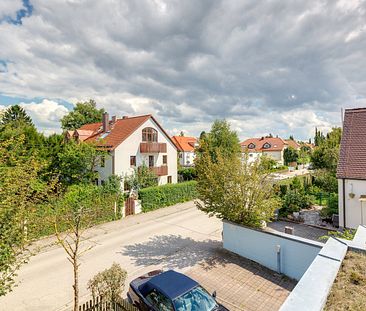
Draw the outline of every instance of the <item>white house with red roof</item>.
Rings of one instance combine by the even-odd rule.
[[[277,137],[263,137],[259,138],[250,138],[244,141],[240,144],[242,148],[243,153],[247,151],[250,162],[254,161],[264,154],[276,161],[278,164],[283,165],[284,163],[284,156],[283,158],[284,151],[290,144],[281,138]]]
[[[194,165],[195,153],[195,147],[197,147],[198,143],[197,138],[193,137],[179,136],[173,136],[172,139],[176,146],[178,151],[179,156],[179,161],[180,165],[187,167],[192,166]]]
[[[174,142],[155,118],[151,115],[146,115],[130,117],[125,117],[118,119],[114,115],[110,121],[108,113],[104,113],[102,122],[89,124],[86,124],[71,133],[67,132],[65,137],[72,137],[77,140],[94,143],[100,148],[107,150],[108,156],[104,158],[96,169],[99,173],[99,177],[96,183],[101,184],[105,181],[112,175],[124,176],[133,174],[135,169],[144,164],[157,174],[159,185],[177,182],[177,149]]]

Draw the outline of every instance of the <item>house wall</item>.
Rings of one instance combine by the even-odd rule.
[[[97,165],[96,170],[99,174],[99,178],[98,183],[100,185],[102,181],[107,181],[109,176],[111,176],[113,173],[113,161],[114,151],[112,151],[105,155],[105,165],[104,167],[98,166]]]
[[[186,152],[182,152],[182,157],[180,163],[183,166],[192,166],[194,164],[195,154],[194,152],[190,152],[184,151]]]
[[[251,163],[256,161],[262,154],[259,152],[248,152],[248,162]],[[242,158],[244,161],[245,157],[245,153],[242,153]]]
[[[283,151],[263,151],[263,154],[267,155],[269,157],[278,162],[278,163],[283,165],[284,162],[283,157]]]
[[[356,228],[360,225],[366,225],[366,202],[362,202],[362,209],[361,206],[361,202],[359,201],[360,195],[366,195],[366,180],[359,180],[345,179],[345,195],[346,217],[346,224],[344,224],[343,209],[343,183],[342,179],[338,179],[338,193],[339,197],[338,201],[339,219],[339,225],[342,227],[352,228]],[[354,198],[350,197],[350,192],[355,194]]]
[[[130,166],[130,156],[136,156],[136,167],[141,166],[144,162],[147,166],[149,155],[154,155],[154,166],[163,166],[163,155],[167,155],[168,175],[159,177],[159,184],[167,184],[167,176],[172,176],[172,183],[177,183],[177,151],[175,146],[160,129],[151,118],[149,119],[135,131],[122,143],[115,149],[115,170],[114,174],[124,177],[125,175],[129,175],[134,172],[134,168]],[[167,153],[147,153],[141,154],[139,146],[142,141],[142,128],[149,127],[155,128],[158,132],[158,143],[167,143]]]
[[[223,244],[224,248],[256,262],[266,267],[275,271],[280,272],[294,279],[299,280],[311,264],[320,251],[324,244],[284,233],[276,233],[253,229],[243,226],[224,221],[223,226]],[[277,247],[280,246],[280,262],[278,262]]]

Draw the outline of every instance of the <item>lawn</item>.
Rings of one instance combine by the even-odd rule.
[[[352,251],[349,251],[346,255],[341,268],[337,276],[330,293],[324,310],[331,311],[351,310],[356,311],[366,310],[366,254]]]

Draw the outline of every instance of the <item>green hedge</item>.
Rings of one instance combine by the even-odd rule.
[[[196,181],[190,181],[176,184],[169,184],[160,186],[150,187],[139,190],[139,198],[142,203],[142,211],[145,212],[168,206],[187,201],[197,198]]]

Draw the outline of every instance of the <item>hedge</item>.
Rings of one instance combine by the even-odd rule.
[[[190,181],[176,184],[169,184],[160,186],[150,187],[139,190],[139,198],[142,204],[142,211],[145,212],[168,206],[188,201],[197,198],[196,181]]]

